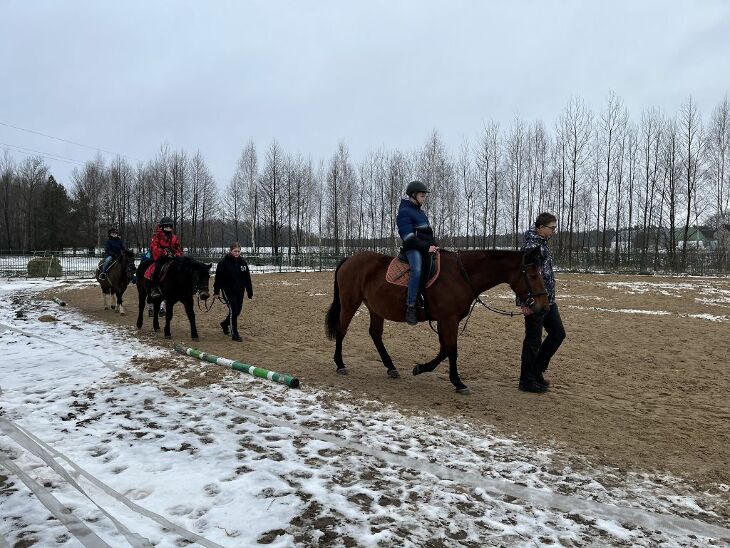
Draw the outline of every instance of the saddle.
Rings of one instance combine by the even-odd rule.
[[[395,285],[407,287],[410,277],[410,267],[406,256],[401,247],[398,256],[392,259],[386,272],[386,281]],[[429,254],[428,276],[425,285],[422,281],[422,286],[426,288],[430,287],[436,280],[440,273],[440,253],[437,252],[433,255]]]
[[[160,275],[160,284],[166,279],[167,273],[173,261],[169,260],[162,265]],[[146,269],[144,274],[144,278],[152,282],[154,272],[155,264],[153,261]]]

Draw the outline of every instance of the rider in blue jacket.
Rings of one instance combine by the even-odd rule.
[[[125,246],[119,235],[118,229],[112,226],[108,231],[108,239],[105,248],[105,258],[99,276],[99,280],[103,280],[106,279],[107,271],[114,259],[115,259],[126,250]]]
[[[420,181],[412,181],[407,185],[405,193],[409,198],[401,200],[397,216],[397,223],[399,234],[403,241],[403,247],[407,256],[411,271],[408,288],[406,306],[406,321],[410,326],[418,323],[415,305],[419,287],[424,256],[428,253],[434,253],[438,250],[428,218],[422,209],[429,191],[425,184]]]

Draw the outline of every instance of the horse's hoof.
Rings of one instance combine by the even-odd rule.
[[[194,341],[198,341],[200,340],[198,336],[195,336],[190,338],[192,339],[190,340]]]
[[[471,394],[471,390],[467,387],[463,387],[465,388],[456,389],[456,391],[458,394],[466,396]]]
[[[349,372],[347,368],[346,367],[342,367],[337,369],[337,373],[341,375],[347,375]]]
[[[110,307],[106,306],[105,305],[104,310],[109,310],[109,308]]]
[[[125,316],[126,314],[125,312],[121,311],[119,313],[121,316]]]
[[[413,368],[412,373],[415,376],[421,374],[421,372],[419,368],[419,364],[418,364]]]
[[[398,370],[396,369],[389,369],[387,372],[388,376],[391,378],[400,378],[400,374]]]
[[[165,334],[164,337],[166,339],[170,339],[172,338],[171,334]]]

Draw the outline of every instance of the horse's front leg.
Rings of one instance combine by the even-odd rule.
[[[458,327],[458,319],[439,322],[439,332],[442,334],[446,352],[449,360],[449,378],[458,393],[464,395],[470,394],[470,390],[461,380],[458,372],[457,361],[458,352],[457,349]]]
[[[447,357],[447,353],[443,338],[442,329],[441,331],[440,323],[437,323],[437,327],[439,338],[440,348],[438,353],[435,358],[425,363],[417,363],[413,370],[413,375],[417,375],[423,373],[431,372]]]
[[[107,294],[106,290],[102,288],[103,299],[104,305],[104,310],[108,310],[109,308],[109,306],[107,300]]]
[[[165,318],[164,337],[170,340],[171,336],[170,326],[173,315],[173,311],[174,305],[173,301],[167,299],[165,306]],[[156,318],[159,313],[159,301],[157,304],[158,310],[155,311]]]
[[[159,319],[160,306],[161,300],[155,300],[152,302],[153,306],[153,330],[156,332],[160,330]],[[166,326],[166,333],[168,328]]]
[[[186,313],[190,324],[191,330],[191,339],[196,341],[200,339],[199,338],[197,330],[194,310],[192,297],[187,297],[183,302]],[[169,307],[168,312],[171,318],[171,307]]]
[[[116,292],[117,312],[121,315],[125,315],[125,311],[123,307],[123,290],[117,288]]]
[[[377,315],[372,311],[370,311],[370,322],[369,333],[377,349],[381,359],[387,370],[387,374],[392,378],[399,378],[400,374],[395,367],[383,343],[382,338],[384,323],[384,318]]]

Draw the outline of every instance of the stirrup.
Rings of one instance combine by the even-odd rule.
[[[98,279],[101,281],[103,281],[107,279],[107,275],[105,272],[101,272],[98,276]]]

